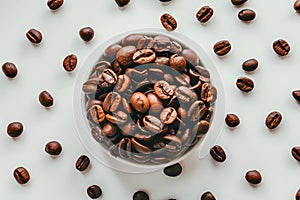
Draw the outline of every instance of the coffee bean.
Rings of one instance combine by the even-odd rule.
[[[79,34],[82,40],[86,41],[87,42],[92,40],[94,36],[94,30],[90,27],[84,27],[80,29]]]
[[[87,118],[92,118],[90,119],[94,121],[93,122],[97,124],[103,122],[105,119],[105,114],[102,107],[99,105],[93,105],[88,111],[88,115],[89,117]]]
[[[252,170],[248,171],[245,175],[246,180],[250,183],[253,184],[257,184],[261,183],[262,179],[262,177],[260,173],[256,170]]]
[[[175,18],[171,15],[167,13],[166,13],[162,15],[160,19],[161,23],[166,30],[169,31],[174,31],[177,27],[177,22]]]
[[[163,123],[167,124],[171,124],[175,121],[177,117],[177,113],[176,111],[173,107],[169,107],[164,109],[163,110],[160,115],[160,119],[162,122]]]
[[[197,18],[199,22],[204,23],[205,23],[212,17],[214,12],[212,8],[208,6],[203,6],[196,14],[196,18]]]
[[[143,123],[147,129],[153,132],[154,133],[160,133],[162,131],[163,125],[160,120],[161,119],[159,119],[154,116],[150,115],[146,115],[143,119]]]
[[[284,56],[288,55],[288,54],[290,51],[290,47],[288,43],[284,40],[283,39],[279,39],[273,42],[273,50],[280,56]]]
[[[300,102],[300,90],[294,90],[292,93],[292,95],[295,99],[296,100]]]
[[[130,45],[137,46],[138,42],[143,39],[144,39],[144,36],[140,34],[130,34],[123,38],[122,42],[121,40],[121,45],[124,46],[128,46]]]
[[[138,152],[144,154],[149,154],[151,151],[152,150],[148,147],[144,145],[137,141],[137,139],[133,138],[131,138],[132,147]]]
[[[215,196],[210,192],[208,191],[206,192],[201,195],[201,200],[216,200]]]
[[[186,60],[190,63],[195,66],[198,65],[199,61],[199,59],[196,53],[191,49],[184,49],[182,52],[182,56],[185,57]]]
[[[150,49],[141,49],[143,50],[136,51],[133,56],[133,62],[139,64],[145,64],[153,62],[155,60],[156,56],[155,52]]]
[[[52,10],[56,10],[62,6],[64,2],[64,0],[48,0],[47,3],[48,7]]]
[[[238,14],[238,18],[243,21],[249,21],[253,20],[256,16],[256,15],[255,11],[254,11],[250,9],[245,9],[241,10]]]
[[[295,200],[300,200],[300,189],[296,192],[295,196]]]
[[[14,122],[10,123],[7,127],[7,134],[12,137],[17,137],[21,135],[23,131],[23,126],[21,122]]]
[[[300,12],[300,0],[297,0],[295,1],[293,6],[295,11],[298,12]]]
[[[213,48],[214,52],[219,56],[223,56],[229,53],[231,49],[231,45],[228,40],[224,40],[220,41],[216,43],[215,44]]]
[[[115,0],[116,4],[120,7],[123,7],[127,5],[130,1],[131,0]]]
[[[182,56],[180,56],[176,54],[175,54],[171,56],[170,59],[169,63],[171,68],[172,68],[180,72],[184,72],[186,68],[186,59]]]
[[[166,100],[164,99],[169,99],[174,95],[174,91],[169,84],[165,81],[159,81],[155,83],[154,88],[155,94],[161,99]]]
[[[41,32],[35,29],[30,29],[26,34],[26,38],[27,36],[28,40],[34,44],[39,44],[42,40],[42,36]]]
[[[46,91],[42,91],[39,95],[39,101],[42,106],[47,107],[51,107],[53,105],[54,101],[54,100],[50,93]]]
[[[92,185],[87,188],[87,192],[88,196],[92,199],[96,199],[100,197],[102,195],[102,191],[100,187],[97,185]]]
[[[120,110],[118,111],[117,111],[112,114],[106,114],[105,116],[108,121],[115,124],[122,124],[126,123],[127,119],[128,119],[128,115],[124,112]]]
[[[114,58],[116,55],[117,51],[121,49],[122,47],[121,45],[117,44],[113,44],[109,46],[105,49],[104,56],[110,58]]]
[[[265,125],[270,129],[275,129],[280,123],[282,119],[282,115],[278,112],[276,111],[274,111],[269,114],[268,115],[265,120]]]
[[[216,89],[209,83],[204,83],[201,87],[201,91],[200,95],[202,100],[205,102],[212,102],[215,97],[216,99],[216,93],[215,95]]]
[[[298,146],[296,146],[292,148],[291,153],[294,158],[298,161],[300,162],[300,147]]]
[[[172,43],[170,39],[168,37],[160,35],[154,37],[154,42],[153,47],[154,51],[159,52],[166,52],[170,51],[171,47],[172,47]]]
[[[239,78],[238,78],[236,82],[236,86],[242,91],[247,93],[253,90],[254,88],[254,82],[249,78],[245,77],[241,77]]]
[[[2,70],[5,75],[9,78],[13,78],[17,76],[18,70],[16,66],[14,66],[16,65],[10,62],[7,62],[2,65]]]
[[[213,159],[218,162],[224,162],[226,159],[226,154],[222,147],[218,145],[215,145],[214,147],[210,149],[210,154]]]
[[[195,101],[190,107],[187,113],[187,117],[192,121],[194,122],[196,121],[200,121],[200,120],[204,115],[206,111],[206,107],[203,101],[199,100],[200,101]]]
[[[104,89],[111,87],[115,85],[118,79],[118,78],[116,74],[113,70],[109,69],[105,69],[99,76],[98,78],[99,84],[100,87]]]
[[[77,60],[78,60],[76,55],[73,54],[69,54],[71,55],[66,56],[63,61],[63,66],[66,71],[70,72],[74,70],[76,68],[77,64]]]
[[[193,91],[188,88],[184,86],[180,86],[176,88],[174,93],[175,93],[176,96],[180,102],[181,103],[186,103],[195,102],[193,101],[197,100],[197,95]]]
[[[127,46],[123,47],[117,52],[116,57],[117,61],[123,66],[126,66],[132,63],[133,56],[136,51],[136,48],[133,46]]]
[[[144,113],[146,113],[149,109],[150,106],[148,98],[142,93],[140,92],[135,92],[135,94],[134,92],[130,98],[130,103],[133,108],[139,112]]]
[[[240,120],[238,116],[235,114],[227,114],[226,118],[225,119],[226,124],[230,127],[235,127],[239,125],[240,124]]]
[[[90,163],[90,159],[85,155],[81,155],[77,160],[75,166],[77,170],[82,171],[86,170],[88,167]]]
[[[195,134],[200,137],[207,133],[209,129],[210,125],[210,123],[208,121],[204,120],[200,120],[197,124],[193,129],[193,133],[197,133]]]
[[[165,2],[169,2],[173,0],[160,0],[158,1]]]
[[[170,166],[166,167],[165,167],[163,171],[165,175],[169,176],[170,177],[175,177],[180,175],[182,171],[182,165],[181,167],[180,163],[177,163]]]
[[[231,0],[232,4],[236,6],[239,6],[243,4],[249,0]]]
[[[62,147],[60,143],[56,141],[52,141],[48,142],[45,146],[45,152],[46,152],[51,155],[55,156],[60,154],[62,151]]]
[[[16,181],[20,184],[24,184],[28,183],[28,182],[30,179],[30,175],[28,171],[23,167],[19,167],[14,170],[13,175]]]
[[[244,71],[250,72],[256,70],[258,66],[258,61],[256,59],[252,58],[253,59],[249,59],[243,62],[242,67]]]
[[[103,107],[104,111],[108,112],[112,112],[116,111],[121,103],[122,98],[120,94],[115,92],[111,92],[107,94],[105,98],[103,103]]]
[[[150,199],[148,194],[144,191],[139,191],[135,192],[133,196],[133,200],[149,200]]]

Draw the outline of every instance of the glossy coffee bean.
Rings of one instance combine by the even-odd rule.
[[[196,101],[192,104],[188,110],[187,115],[188,118],[193,122],[200,121],[200,120],[206,112],[206,107],[203,101],[199,100],[197,101]]]
[[[116,111],[119,107],[119,106],[121,103],[122,98],[120,94],[115,92],[111,92],[107,94],[105,98],[103,103],[103,107],[104,111],[108,112],[112,112]]]
[[[139,112],[144,113],[146,113],[149,109],[150,106],[148,98],[142,93],[140,92],[135,92],[135,94],[134,92],[130,98],[130,103],[133,108]]]
[[[59,155],[62,151],[62,147],[60,143],[56,141],[52,141],[48,142],[45,146],[45,152],[49,154],[54,156]]]
[[[300,0],[297,0],[295,1],[293,6],[295,11],[298,12],[300,12]]]
[[[119,7],[123,7],[127,5],[128,3],[129,5],[130,0],[115,0],[116,3]]]
[[[47,6],[52,10],[56,10],[62,6],[64,2],[64,0],[48,0],[47,2]]]
[[[87,42],[92,40],[94,36],[95,32],[94,31],[91,27],[84,27],[79,30],[79,35],[81,39]]]
[[[201,195],[201,200],[216,200],[215,196],[210,192],[208,191],[206,192]]]
[[[149,200],[150,199],[148,194],[144,191],[139,191],[135,192],[133,196],[133,200]]]
[[[172,68],[180,72],[184,72],[186,68],[186,59],[182,56],[180,56],[176,54],[175,54],[171,56],[170,59],[169,63],[171,68]]]
[[[143,50],[139,50],[134,53],[133,58],[132,58],[134,63],[141,64],[145,64],[153,62],[155,60],[156,56],[155,52],[150,49],[141,49]]]
[[[160,120],[161,119],[159,119],[154,116],[150,115],[146,115],[143,119],[143,123],[146,128],[154,133],[160,133],[162,131],[163,125]]]
[[[123,38],[122,42],[121,40],[121,45],[123,46],[127,46],[131,45],[136,46],[138,43],[138,41],[144,39],[144,36],[140,34],[130,34]]]
[[[185,57],[185,58],[188,62],[194,66],[198,65],[199,61],[199,59],[196,53],[191,49],[184,49],[182,52],[182,56]]]
[[[196,18],[197,18],[199,22],[204,23],[205,23],[212,17],[214,12],[212,8],[208,6],[203,6],[196,14]]]
[[[130,77],[125,74],[121,75],[119,75],[118,78],[118,80],[116,84],[114,90],[120,93],[121,93],[127,90],[127,89],[130,85],[131,81]]]
[[[296,192],[295,196],[295,200],[300,200],[300,189]]]
[[[152,42],[154,42],[153,47],[154,51],[159,52],[166,52],[170,51],[171,47],[172,47],[172,43],[170,39],[171,38],[169,38],[165,36],[159,35],[154,37],[154,41]]]
[[[118,125],[126,123],[126,122],[128,119],[128,115],[124,112],[120,110],[118,111],[117,111],[112,114],[106,114],[105,116],[108,121],[115,124],[119,124]]]
[[[7,62],[2,65],[2,70],[5,75],[9,78],[15,78],[17,76],[18,70],[16,66],[14,66],[16,65],[10,62]]]
[[[249,59],[243,62],[242,67],[244,71],[250,72],[256,70],[258,66],[258,61],[256,59],[252,58],[253,59]]]
[[[262,177],[260,173],[256,170],[252,170],[248,171],[245,175],[245,179],[250,183],[253,184],[257,184],[261,183],[262,179]]]
[[[119,63],[123,66],[126,66],[132,63],[133,61],[132,59],[134,54],[136,51],[136,47],[132,46],[127,46],[123,47],[119,50],[118,51],[116,55],[116,58]]]
[[[295,90],[292,92],[292,96],[294,97],[294,99],[300,102],[300,90]]]
[[[219,56],[223,56],[229,53],[231,49],[231,45],[229,41],[227,40],[223,40],[221,41],[220,41],[216,43],[215,44],[213,47],[214,52]]]
[[[93,107],[92,105],[88,111],[88,115],[94,123],[98,124],[99,123],[103,122],[105,119],[105,114],[102,107],[100,106],[102,105],[93,105]]]
[[[238,116],[235,114],[227,114],[225,120],[226,124],[230,127],[235,127],[239,125],[240,124],[240,120]]]
[[[214,147],[210,149],[210,154],[213,159],[218,162],[224,162],[226,159],[226,154],[222,147],[218,145],[215,145]]]
[[[159,98],[164,100],[169,99],[174,95],[174,91],[170,85],[165,81],[159,81],[155,83],[154,88],[155,93]]]
[[[244,92],[248,93],[249,92],[253,90],[254,88],[254,82],[249,78],[245,77],[241,77],[237,79],[236,84],[237,88]]]
[[[162,15],[160,19],[161,23],[166,30],[169,31],[174,31],[177,27],[177,22],[175,18],[171,15],[167,13],[166,13]]]
[[[51,107],[53,105],[54,101],[54,100],[51,94],[47,91],[42,91],[39,95],[39,101],[42,106],[47,107]]]
[[[300,147],[298,146],[296,146],[291,149],[291,153],[294,158],[295,159],[300,162]]]
[[[149,99],[150,110],[155,113],[159,113],[162,109],[163,108],[163,104],[160,98],[156,95],[152,93],[148,93],[147,95],[148,101]]]
[[[256,16],[256,15],[255,11],[254,11],[250,9],[245,9],[241,10],[238,14],[238,18],[243,21],[249,21],[253,20]]]
[[[34,44],[39,44],[42,40],[42,36],[41,32],[35,29],[30,29],[26,34],[27,39]]]
[[[87,192],[88,196],[92,199],[98,199],[102,194],[102,189],[97,185],[92,185],[87,188]]]
[[[197,95],[192,90],[187,87],[184,86],[180,86],[176,88],[174,94],[175,92],[175,94],[177,98],[180,102],[181,103],[188,103],[193,102],[197,100]]]
[[[7,127],[7,134],[12,137],[17,137],[21,135],[23,131],[23,126],[21,122],[14,122],[10,123]]]
[[[200,95],[202,100],[205,102],[212,102],[216,95],[215,93],[216,89],[209,83],[204,83],[201,87],[201,91]]]
[[[169,176],[170,177],[175,177],[180,175],[182,171],[182,165],[181,167],[180,163],[177,163],[170,166],[166,167],[165,167],[163,171],[165,175]]]
[[[121,49],[122,47],[121,45],[117,44],[113,44],[109,46],[105,49],[104,55],[105,57],[112,58],[116,56],[117,51]]]
[[[13,175],[16,181],[20,184],[24,184],[28,183],[30,179],[30,175],[28,171],[23,167],[19,167],[17,168],[13,171]]]
[[[66,71],[70,72],[74,70],[76,68],[77,64],[77,60],[78,60],[76,55],[73,54],[69,54],[71,55],[66,56],[63,61],[63,66]]]
[[[177,118],[177,114],[176,110],[172,107],[166,107],[168,108],[164,108],[161,113],[160,115],[160,119],[162,123],[168,124],[172,124]]]
[[[231,0],[231,3],[236,6],[239,6],[243,4],[249,0]]]
[[[100,87],[104,89],[111,87],[115,85],[118,79],[118,78],[116,74],[113,70],[109,69],[105,69],[99,76],[98,78],[99,84]]]
[[[288,55],[288,52],[289,54],[291,48],[290,47],[288,43],[287,41],[286,43],[286,41],[282,39],[279,39],[273,42],[273,50],[280,56],[284,56]]]
[[[90,163],[90,161],[89,157],[85,155],[81,155],[77,160],[75,166],[77,170],[82,171],[86,170],[88,167]]]
[[[270,129],[274,129],[280,124],[282,119],[282,115],[278,112],[276,111],[274,111],[269,114],[268,115],[265,120],[265,125]]]

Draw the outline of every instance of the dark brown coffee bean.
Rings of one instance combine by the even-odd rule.
[[[182,171],[182,165],[181,167],[180,163],[177,163],[170,166],[166,167],[165,167],[163,171],[165,175],[169,176],[170,177],[175,177],[180,175]]]
[[[54,101],[53,97],[52,96],[49,92],[45,91],[42,91],[39,95],[39,101],[41,104],[42,105],[45,107],[51,107],[53,105]]]
[[[291,153],[294,158],[295,159],[300,162],[300,147],[298,146],[296,146],[291,149]]]
[[[172,68],[180,72],[184,72],[186,68],[186,59],[182,56],[180,56],[176,54],[175,54],[171,56],[170,59],[169,63],[171,68]]]
[[[218,162],[224,162],[226,159],[226,154],[222,147],[218,145],[215,145],[214,147],[210,149],[210,154],[213,159]]]
[[[16,181],[20,184],[24,184],[28,183],[28,182],[30,179],[30,175],[28,171],[23,167],[19,167],[14,170],[13,175]]]
[[[102,191],[100,187],[97,185],[92,185],[87,188],[87,192],[88,196],[92,199],[96,199],[100,197],[102,195]]]
[[[250,9],[245,9],[241,10],[238,14],[238,18],[243,21],[249,21],[253,20],[256,16],[256,15],[255,11],[254,11]]]
[[[284,40],[283,39],[279,39],[273,42],[273,50],[280,56],[284,56],[288,55],[288,54],[290,51],[290,47],[288,43]]]
[[[159,81],[155,83],[154,88],[155,94],[161,99],[166,100],[164,99],[169,99],[174,95],[174,91],[170,85],[165,81]]]
[[[197,99],[197,95],[193,91],[188,88],[184,86],[180,86],[175,89],[175,94],[178,99],[180,102],[181,103],[188,103],[193,102]]]
[[[45,152],[46,152],[51,155],[55,156],[60,154],[62,151],[62,147],[60,143],[56,141],[52,141],[48,142],[45,146]]]
[[[16,65],[10,62],[7,62],[2,65],[2,70],[5,75],[9,78],[13,78],[17,76],[18,70],[16,66],[14,66]]]
[[[113,44],[109,46],[105,49],[104,54],[104,56],[110,58],[114,58],[116,55],[117,51],[121,49],[122,47],[121,45],[117,44]]]
[[[214,97],[214,89],[212,89],[213,86],[209,83],[204,83],[201,87],[201,91],[200,95],[202,100],[205,102],[212,102],[212,101]]]
[[[105,138],[103,137],[105,137],[102,132],[100,128],[97,126],[93,126],[91,130],[91,133],[93,137],[98,143],[102,143],[103,142]]]
[[[151,151],[151,149],[144,145],[138,142],[135,138],[131,138],[131,142],[134,149],[138,152],[144,154],[149,154]]]
[[[94,30],[90,27],[84,27],[82,28],[81,28],[79,32],[79,37],[80,35],[81,39],[87,42],[92,40],[94,36]]]
[[[115,0],[116,4],[120,7],[123,7],[127,5],[130,1],[131,0]]]
[[[82,91],[86,94],[94,94],[98,92],[99,91],[98,87],[98,83],[99,83],[97,79],[91,79],[87,81],[82,85]]]
[[[260,173],[256,170],[252,170],[248,171],[245,175],[246,180],[250,183],[253,184],[257,184],[261,183],[262,179],[262,177]]]
[[[17,137],[21,135],[23,131],[23,126],[21,122],[14,122],[10,123],[7,127],[7,134],[12,137]]]
[[[123,47],[117,52],[116,57],[117,61],[123,66],[126,66],[132,63],[133,59],[132,61],[133,56],[136,51],[136,48],[133,46],[127,46]]]
[[[160,119],[162,122],[163,123],[168,124],[172,124],[177,118],[177,114],[176,110],[172,107],[168,107],[164,109],[163,109],[160,115]]]
[[[169,2],[173,0],[160,0],[158,1],[165,2]]]
[[[92,120],[97,124],[103,122],[105,119],[105,114],[102,107],[99,105],[93,105],[88,111],[88,115],[91,119]]]
[[[294,97],[294,99],[300,102],[300,90],[295,90],[292,92],[292,96]]]
[[[210,123],[209,122],[205,120],[200,120],[202,121],[198,122],[196,126],[194,127],[193,132],[197,134],[197,136],[202,136],[208,132],[210,125]]]
[[[208,191],[206,192],[201,195],[201,200],[216,200],[215,196],[210,192]]]
[[[214,12],[212,8],[208,6],[203,6],[196,14],[196,18],[197,18],[199,22],[204,23],[208,21],[213,15]]]
[[[167,13],[166,13],[162,15],[160,19],[161,23],[166,30],[170,31],[174,31],[177,27],[177,22],[175,18],[171,15]]]
[[[159,119],[154,116],[150,115],[146,115],[143,119],[143,123],[147,129],[153,132],[154,133],[160,133],[162,131],[163,125]]]
[[[232,4],[236,6],[239,6],[243,4],[249,0],[231,0]]]
[[[105,69],[99,76],[98,80],[99,82],[99,86],[104,89],[107,88],[111,87],[115,85],[118,79],[117,75],[116,74],[113,70],[109,69]]]
[[[88,156],[84,155],[81,155],[77,160],[75,166],[77,170],[82,171],[86,170],[88,167],[90,163],[90,158],[89,160]]]
[[[145,37],[144,36],[140,34],[129,34],[131,35],[127,35],[126,38],[125,36],[121,43],[122,46],[126,46],[131,45],[135,46],[139,43],[137,42]]]
[[[293,6],[295,11],[298,12],[300,12],[300,0],[297,0],[295,1]]]
[[[244,71],[250,72],[256,70],[258,66],[258,61],[256,59],[252,58],[253,59],[249,59],[243,62],[242,67]]]
[[[206,107],[203,101],[199,100],[197,101],[195,101],[190,107],[187,113],[187,115],[190,120],[194,122],[196,121],[200,121],[200,120],[204,115],[206,112]]]
[[[126,91],[126,90],[129,86],[131,81],[130,78],[131,77],[129,77],[125,74],[121,75],[119,75],[118,78],[118,80],[116,84],[114,90],[115,88],[115,91],[122,93],[122,92]]]
[[[213,49],[215,53],[219,56],[223,56],[229,53],[231,49],[231,45],[228,40],[223,40],[218,42],[214,45]]]
[[[128,119],[128,115],[124,112],[119,110],[120,111],[117,111],[112,114],[106,114],[106,116],[105,116],[108,121],[115,124],[122,124],[126,123],[127,119]]]
[[[242,91],[247,93],[253,90],[254,88],[254,82],[249,78],[245,77],[241,77],[239,78],[238,78],[236,82],[236,86]]]
[[[174,135],[165,135],[163,138],[163,140],[165,144],[165,150],[169,151],[167,152],[175,153],[179,152],[182,148],[182,143],[181,139]]]
[[[156,56],[155,52],[150,49],[141,49],[143,50],[139,50],[134,53],[133,58],[133,62],[139,64],[145,64],[153,62],[155,60]]]
[[[171,47],[172,47],[172,43],[170,39],[168,37],[160,35],[159,35],[155,37],[154,38],[154,42],[153,47],[154,51],[159,52],[166,52],[170,51]]]
[[[35,29],[30,29],[26,34],[26,38],[27,36],[28,40],[34,44],[39,44],[42,40],[42,36],[41,32]]]
[[[103,103],[103,107],[104,111],[108,112],[112,112],[116,111],[121,103],[122,98],[120,94],[115,92],[111,92],[107,94],[105,98]]]
[[[235,114],[227,114],[225,120],[226,124],[230,127],[235,127],[239,125],[240,124],[240,120],[238,116]]]
[[[103,135],[107,137],[112,137],[116,135],[117,131],[117,126],[113,124],[108,122],[109,123],[107,123],[103,126],[102,131]]]
[[[270,129],[275,129],[280,123],[282,119],[282,115],[278,112],[276,111],[274,111],[269,114],[268,115],[265,120],[265,125]]]
[[[194,66],[198,65],[199,61],[199,59],[196,53],[191,49],[184,49],[182,52],[182,56],[185,57],[186,60]]]
[[[140,92],[135,92],[135,94],[134,92],[130,98],[130,103],[133,108],[139,112],[144,113],[146,113],[149,109],[150,106],[148,98],[142,93]]]
[[[133,200],[149,200],[150,199],[149,196],[146,192],[142,191],[138,191],[136,192],[135,192],[133,196]]]
[[[63,61],[63,66],[66,71],[70,72],[74,70],[76,68],[77,64],[77,60],[78,60],[76,55],[73,54],[69,54],[71,55],[66,56]]]
[[[148,97],[151,112],[158,113],[163,109],[163,104],[161,100],[160,100],[158,96],[152,93],[148,93],[147,95],[147,99]]]
[[[48,7],[52,10],[56,10],[62,6],[64,2],[64,0],[48,0],[47,3]]]

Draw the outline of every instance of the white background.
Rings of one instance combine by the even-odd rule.
[[[299,122],[300,116],[300,107],[291,96],[291,91],[300,87],[299,75],[300,71],[299,61],[300,47],[299,30],[300,16],[293,9],[293,0],[262,1],[250,0],[242,7],[237,8],[228,0],[176,0],[164,6],[157,0],[134,0],[124,9],[119,9],[113,0],[66,0],[63,6],[56,12],[49,11],[45,0],[7,1],[1,0],[0,13],[0,64],[9,61],[14,62],[19,70],[18,76],[12,81],[0,73],[0,92],[1,96],[0,113],[1,118],[0,123],[0,188],[1,200],[64,199],[87,200],[86,189],[90,184],[98,184],[103,190],[102,200],[131,200],[134,192],[141,189],[147,191],[153,200],[166,200],[171,197],[180,200],[193,200],[200,199],[201,194],[206,191],[212,191],[218,199],[241,199],[245,200],[262,199],[270,200],[293,199],[296,192],[300,187],[300,165],[291,157],[290,150],[295,145],[300,144]],[[226,97],[226,112],[238,113],[241,120],[240,126],[234,129],[224,126],[219,144],[224,147],[228,157],[224,163],[216,163],[209,156],[202,160],[186,160],[182,162],[183,172],[179,177],[173,178],[167,177],[160,171],[142,175],[120,173],[103,166],[91,157],[92,166],[84,174],[77,171],[74,166],[76,159],[82,154],[88,154],[79,141],[73,124],[72,105],[73,86],[78,69],[69,74],[62,69],[62,61],[65,56],[74,52],[79,58],[78,68],[94,47],[116,34],[138,28],[161,28],[159,17],[166,12],[171,14],[177,19],[178,25],[177,31],[191,38],[204,48],[218,69],[223,79]],[[280,111],[284,117],[282,123],[275,131],[270,131],[264,126],[265,115],[274,110]],[[286,39],[291,46],[291,53],[285,58],[280,58],[272,51],[272,42],[279,38]],[[236,88],[235,83],[238,76],[249,76],[255,81],[255,89],[249,94],[244,94]],[[223,58],[217,57],[212,50],[213,43],[222,39],[228,39],[232,45],[232,51]],[[25,166],[31,174],[31,181],[25,186],[18,185],[12,175],[12,171],[19,166]],[[211,20],[205,25],[200,24],[195,18],[196,11],[204,5],[210,5],[215,12]],[[6,135],[6,126],[13,121],[21,121],[25,127],[24,134],[15,140]],[[44,152],[44,145],[51,140],[59,140],[63,146],[63,153],[56,158],[52,158]],[[46,88],[55,98],[55,106],[48,110],[38,104],[38,93]],[[263,181],[259,186],[253,187],[245,181],[244,176],[248,169],[257,169],[262,173]],[[26,39],[25,34],[32,26],[42,31],[44,37],[41,45],[34,46]],[[249,23],[242,23],[237,17],[237,13],[243,8],[253,8],[257,14],[256,19]],[[90,25],[96,32],[94,40],[89,43],[83,42],[78,35],[79,28]],[[242,61],[254,57],[259,60],[259,69],[251,74],[246,74],[241,67]]]

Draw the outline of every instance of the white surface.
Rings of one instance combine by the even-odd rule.
[[[200,199],[201,194],[208,190],[212,191],[218,199],[241,199],[245,200],[260,199],[292,199],[299,187],[299,164],[291,157],[290,148],[300,143],[298,128],[300,113],[299,106],[291,96],[291,90],[300,88],[299,77],[300,70],[297,57],[300,52],[300,40],[298,36],[300,17],[293,9],[293,0],[281,1],[259,1],[251,0],[242,7],[236,8],[228,1],[210,0],[175,0],[170,4],[164,6],[157,0],[133,0],[127,8],[120,10],[112,0],[92,0],[88,1],[66,0],[62,8],[53,13],[46,7],[46,1],[35,0],[21,1],[1,1],[0,14],[0,53],[0,64],[10,60],[18,65],[19,73],[16,79],[8,80],[2,73],[0,77],[1,102],[0,107],[1,118],[0,153],[1,162],[0,175],[0,199],[8,200],[57,199],[88,199],[85,188],[92,184],[99,184],[103,190],[102,200],[131,199],[134,192],[141,189],[147,191],[153,200],[164,200],[172,197],[181,200],[193,200]],[[95,46],[113,35],[133,29],[149,27],[160,28],[159,17],[165,12],[171,13],[177,20],[179,25],[177,31],[193,39],[203,47],[216,65],[223,79],[226,96],[226,112],[235,112],[241,117],[241,125],[235,129],[224,127],[223,134],[219,143],[226,150],[228,157],[224,163],[216,163],[209,157],[199,161],[186,160],[182,163],[184,168],[183,172],[179,177],[173,178],[167,177],[160,171],[144,175],[123,174],[105,167],[91,159],[92,167],[87,172],[81,173],[75,170],[74,164],[78,156],[87,153],[81,145],[74,130],[72,112],[72,91],[77,69],[70,75],[62,69],[62,60],[68,53],[76,53],[79,58],[79,66]],[[284,38],[290,43],[292,50],[286,58],[280,58],[272,51],[272,42],[278,38]],[[283,115],[282,124],[274,131],[269,131],[264,125],[265,116],[272,110],[279,110]],[[255,82],[255,90],[246,96],[235,87],[236,78],[245,75],[251,77]],[[27,167],[31,175],[31,181],[25,186],[17,185],[11,173],[19,165]],[[221,59],[213,54],[212,47],[215,42],[222,39],[228,39],[232,44],[232,51]],[[6,127],[9,122],[17,120],[23,122],[25,127],[24,135],[14,140],[7,136]],[[205,25],[199,24],[195,18],[195,14],[202,5],[210,5],[215,11],[213,18]],[[44,153],[44,145],[50,140],[59,140],[63,146],[63,153],[55,159]],[[47,111],[39,105],[37,95],[46,88],[55,98],[55,106]],[[263,174],[263,182],[257,187],[253,187],[244,180],[244,173],[250,169],[257,169]],[[42,31],[44,39],[41,45],[35,46],[29,43],[25,37],[27,30],[33,27]],[[93,42],[86,44],[78,37],[78,30],[84,26],[91,26],[97,31]],[[253,8],[257,13],[256,19],[250,23],[243,23],[237,19],[237,12],[243,8]],[[252,56],[260,61],[259,68],[255,73],[247,74],[241,70],[241,63]]]

